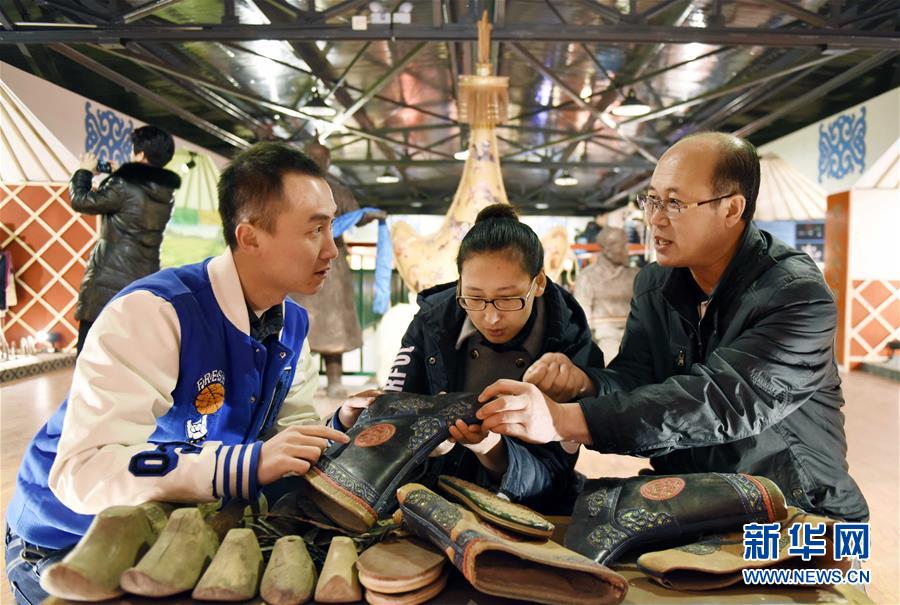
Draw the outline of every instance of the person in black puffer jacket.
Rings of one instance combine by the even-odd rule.
[[[442,392],[479,392],[499,379],[522,380],[534,384],[549,397],[572,397],[594,395],[598,389],[586,369],[603,366],[603,354],[593,342],[585,314],[573,297],[545,276],[543,248],[536,234],[518,218],[514,209],[507,204],[494,204],[483,209],[461,243],[457,259],[460,281],[436,286],[419,294],[419,310],[406,332],[384,390],[432,395]],[[574,470],[579,444],[533,444],[481,430],[479,424],[467,425],[461,420],[449,429],[452,439],[435,450],[419,482],[429,484],[440,474],[452,475],[504,494],[509,500],[523,504],[545,514],[568,514],[582,479]],[[346,401],[332,419],[332,425],[340,430],[352,426],[371,398],[362,393]]]
[[[92,180],[97,168],[97,158],[88,152],[82,156],[80,167],[73,175],[69,187],[72,209],[85,214],[102,215],[99,239],[90,256],[80,288],[75,314],[79,324],[77,351],[81,350],[90,327],[108,301],[134,280],[158,271],[160,267],[160,248],[164,230],[174,208],[174,191],[182,184],[179,175],[163,168],[174,155],[174,140],[168,132],[152,126],[143,126],[132,133],[133,161],[122,165],[103,181],[96,190],[92,190]]]

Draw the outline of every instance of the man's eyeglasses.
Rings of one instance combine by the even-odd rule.
[[[457,284],[457,293],[456,300],[460,307],[468,311],[481,311],[485,310],[488,304],[492,304],[498,311],[518,311],[523,309],[526,305],[529,298],[531,298],[534,292],[536,283],[536,276],[532,280],[528,291],[524,297],[504,297],[492,299],[488,299],[477,297],[460,296],[460,283]]]
[[[655,196],[647,194],[639,194],[635,197],[640,208],[644,213],[646,218],[657,212],[661,212],[670,217],[679,215],[686,210],[692,208],[719,201],[737,194],[732,193],[711,199],[692,203],[686,203],[674,198],[670,198],[663,200]]]

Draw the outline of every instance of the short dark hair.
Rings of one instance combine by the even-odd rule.
[[[457,257],[457,268],[461,275],[463,262],[473,254],[508,251],[517,256],[524,270],[532,278],[538,275],[544,264],[544,252],[543,247],[536,233],[527,225],[521,222],[515,209],[511,205],[502,203],[488,206],[481,210],[477,216],[475,223],[462,240]]]
[[[272,232],[278,214],[284,174],[293,173],[324,179],[325,174],[312,159],[298,149],[280,142],[261,142],[237,155],[221,174],[218,185],[219,211],[222,221],[225,241],[232,250],[236,248],[235,228],[240,222],[246,220],[258,226],[267,232]]]
[[[746,140],[731,134],[719,132],[699,132],[691,135],[682,140],[698,137],[713,141],[719,146],[721,152],[713,176],[713,189],[716,195],[727,195],[733,193],[740,193],[747,201],[741,218],[747,223],[753,220],[760,186],[760,162],[758,153],[755,147]]]
[[[149,164],[161,168],[170,162],[174,154],[175,147],[172,135],[163,129],[153,126],[144,126],[134,130],[131,135],[133,150],[135,154],[143,152],[146,160]]]

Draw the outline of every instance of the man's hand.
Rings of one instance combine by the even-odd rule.
[[[564,354],[560,353],[546,353],[527,369],[523,377],[523,382],[534,384],[552,400],[564,402],[572,401],[581,397],[596,395],[596,389],[589,377]]]
[[[338,418],[342,426],[348,429],[353,426],[364,409],[368,408],[377,397],[383,394],[383,391],[376,389],[370,389],[355,394],[351,396],[342,403],[338,411]]]
[[[293,425],[262,444],[257,472],[260,485],[266,485],[286,476],[304,475],[319,458],[321,454],[328,446],[328,440],[344,443],[349,443],[349,437],[343,433],[322,425]]]
[[[477,454],[486,454],[492,450],[501,440],[501,435],[484,430],[481,424],[476,424],[468,425],[460,419],[448,428],[451,435],[451,439],[456,442]]]
[[[97,162],[97,157],[94,153],[90,152],[85,152],[79,156],[79,169],[89,171],[94,174],[97,174],[96,170]]]
[[[506,379],[501,379],[486,388],[479,396],[479,402],[490,401],[478,410],[477,417],[482,420],[481,430],[518,438],[529,443],[545,443],[563,440],[557,428],[559,404],[545,396],[535,385]]]

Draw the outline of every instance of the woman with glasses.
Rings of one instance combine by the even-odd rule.
[[[460,280],[421,292],[418,312],[406,333],[384,390],[431,394],[443,392],[479,392],[502,377],[534,383],[550,397],[584,397],[597,389],[583,368],[603,368],[602,352],[593,344],[586,316],[573,297],[548,279],[543,272],[544,250],[534,230],[519,221],[514,208],[503,203],[484,208],[461,243],[457,261]],[[511,499],[546,513],[563,513],[566,489],[571,489],[577,447],[568,452],[558,443],[537,446],[481,430],[480,426],[459,422],[450,429],[453,439],[437,450],[429,465],[429,475],[450,474],[505,493]],[[347,400],[337,415],[335,425],[351,426],[370,399],[360,397]]]

